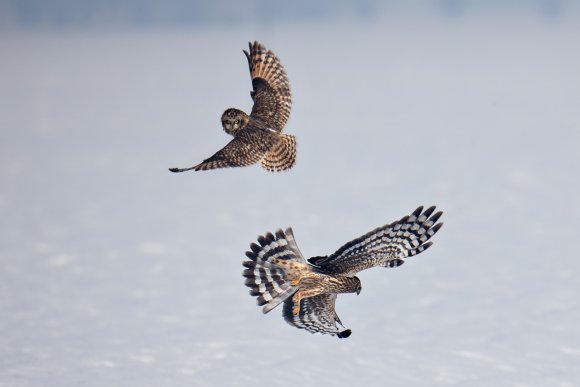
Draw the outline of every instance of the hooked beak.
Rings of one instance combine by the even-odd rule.
[[[359,295],[362,289],[359,288],[356,292],[357,295]]]

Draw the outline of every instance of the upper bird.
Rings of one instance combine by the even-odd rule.
[[[283,317],[289,324],[312,333],[323,333],[345,338],[350,336],[352,330],[339,328],[336,324],[342,324],[335,310],[335,301],[339,293],[360,293],[362,287],[359,278],[355,276],[359,271],[374,267],[397,267],[403,264],[406,258],[417,255],[433,245],[430,240],[444,224],[438,221],[443,212],[435,212],[435,205],[426,209],[421,205],[415,211],[395,222],[385,225],[347,243],[331,255],[322,257],[313,257],[307,260],[302,255],[297,245],[291,227],[285,231],[279,230],[274,235],[270,233],[258,238],[258,244],[252,243],[246,255],[249,259],[243,262],[245,283],[250,289],[250,294],[257,297],[257,305],[263,305],[263,312],[267,313],[283,302]]]
[[[259,42],[249,43],[249,52],[244,50],[249,66],[253,89],[250,93],[254,103],[250,116],[238,109],[229,108],[222,114],[221,121],[224,131],[234,137],[228,144],[212,156],[199,164],[186,168],[170,168],[170,172],[181,172],[191,170],[206,170],[219,168],[247,166],[261,161],[262,167],[269,171],[281,171],[289,169],[296,163],[296,140],[294,136],[282,133],[284,127],[289,118],[291,109],[291,95],[289,82],[285,69],[276,55]]]

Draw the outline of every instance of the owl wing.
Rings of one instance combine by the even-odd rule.
[[[336,335],[340,338],[345,338],[349,337],[351,333],[351,329],[341,329],[337,327],[337,323],[343,328],[342,324],[335,310],[335,302],[338,295],[334,294],[320,294],[315,296],[302,299],[299,313],[296,317],[293,312],[295,305],[292,297],[285,299],[283,309],[283,317],[288,323],[300,329],[304,329],[312,333],[318,333]]]
[[[424,211],[422,205],[412,213],[392,223],[378,228],[345,244],[330,256],[310,258],[309,262],[325,273],[353,276],[358,272],[373,267],[396,267],[402,265],[406,258],[421,253],[433,244],[428,240],[442,227],[443,223],[436,223],[442,214],[442,212],[433,213],[436,207],[433,206]]]
[[[278,58],[272,51],[268,50],[259,42],[249,43],[249,54],[246,50],[244,52],[248,60],[249,68],[252,80],[253,91],[251,91],[251,95],[254,102],[250,117],[263,122],[269,128],[281,132],[289,118],[291,109],[291,95],[289,81],[285,70],[282,64]]]
[[[238,135],[219,151],[201,163],[191,168],[197,171],[202,170],[207,170],[219,168],[247,166],[256,163],[261,160],[272,145],[273,141],[269,133],[259,129],[246,128],[243,132]]]

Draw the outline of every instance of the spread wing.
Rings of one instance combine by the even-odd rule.
[[[197,171],[202,170],[206,170],[219,168],[247,166],[256,163],[261,160],[273,144],[274,140],[271,134],[259,129],[247,128],[224,147],[212,156],[201,163],[191,168]]]
[[[338,274],[352,276],[360,271],[377,266],[382,267],[396,267],[402,265],[406,258],[420,253],[430,247],[433,243],[428,240],[442,227],[443,223],[436,223],[442,214],[442,212],[433,213],[437,207],[433,206],[424,211],[422,206],[415,210],[412,214],[390,224],[378,228],[364,235],[345,244],[329,257],[317,257],[309,259],[310,263],[317,266],[322,271],[329,274]]]
[[[300,311],[297,317],[293,313],[294,303],[291,297],[284,301],[283,312],[284,319],[290,324],[300,329],[304,329],[312,333],[318,333],[336,335],[340,338],[345,338],[349,337],[351,333],[351,329],[341,329],[337,327],[337,323],[343,328],[341,321],[335,311],[335,303],[337,296],[336,294],[318,294],[320,295],[301,299]]]
[[[254,102],[250,117],[263,122],[269,128],[281,132],[289,118],[291,109],[291,96],[290,87],[286,72],[278,57],[271,51],[266,49],[262,44],[255,42],[249,44],[249,54],[246,50],[244,52],[248,60],[253,89],[251,95]]]

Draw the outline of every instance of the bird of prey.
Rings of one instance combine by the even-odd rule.
[[[169,168],[173,172],[182,172],[190,170],[207,170],[219,168],[248,166],[260,162],[263,168],[269,171],[281,171],[289,169],[294,166],[296,159],[296,141],[295,136],[283,133],[284,127],[290,116],[291,104],[290,86],[286,72],[278,57],[259,42],[249,43],[249,52],[244,51],[248,61],[253,89],[250,93],[254,103],[250,115],[238,109],[230,108],[223,113],[221,119],[223,130],[234,137],[229,143],[216,153],[199,164],[186,168]]]
[[[407,258],[421,253],[432,245],[430,239],[442,227],[443,223],[437,222],[443,213],[435,211],[435,206],[425,209],[421,206],[410,214],[394,222],[375,229],[360,237],[348,242],[331,255],[313,257],[307,260],[303,256],[296,243],[292,229],[281,230],[258,237],[257,243],[250,244],[251,250],[245,253],[249,260],[243,262],[245,283],[250,289],[250,294],[257,297],[257,304],[263,307],[263,312],[267,313],[283,302],[283,317],[289,324],[312,333],[328,334],[342,338],[350,337],[351,331],[343,326],[335,310],[335,303],[338,293],[361,293],[361,283],[356,274],[362,270],[374,267],[397,267],[402,265]]]

